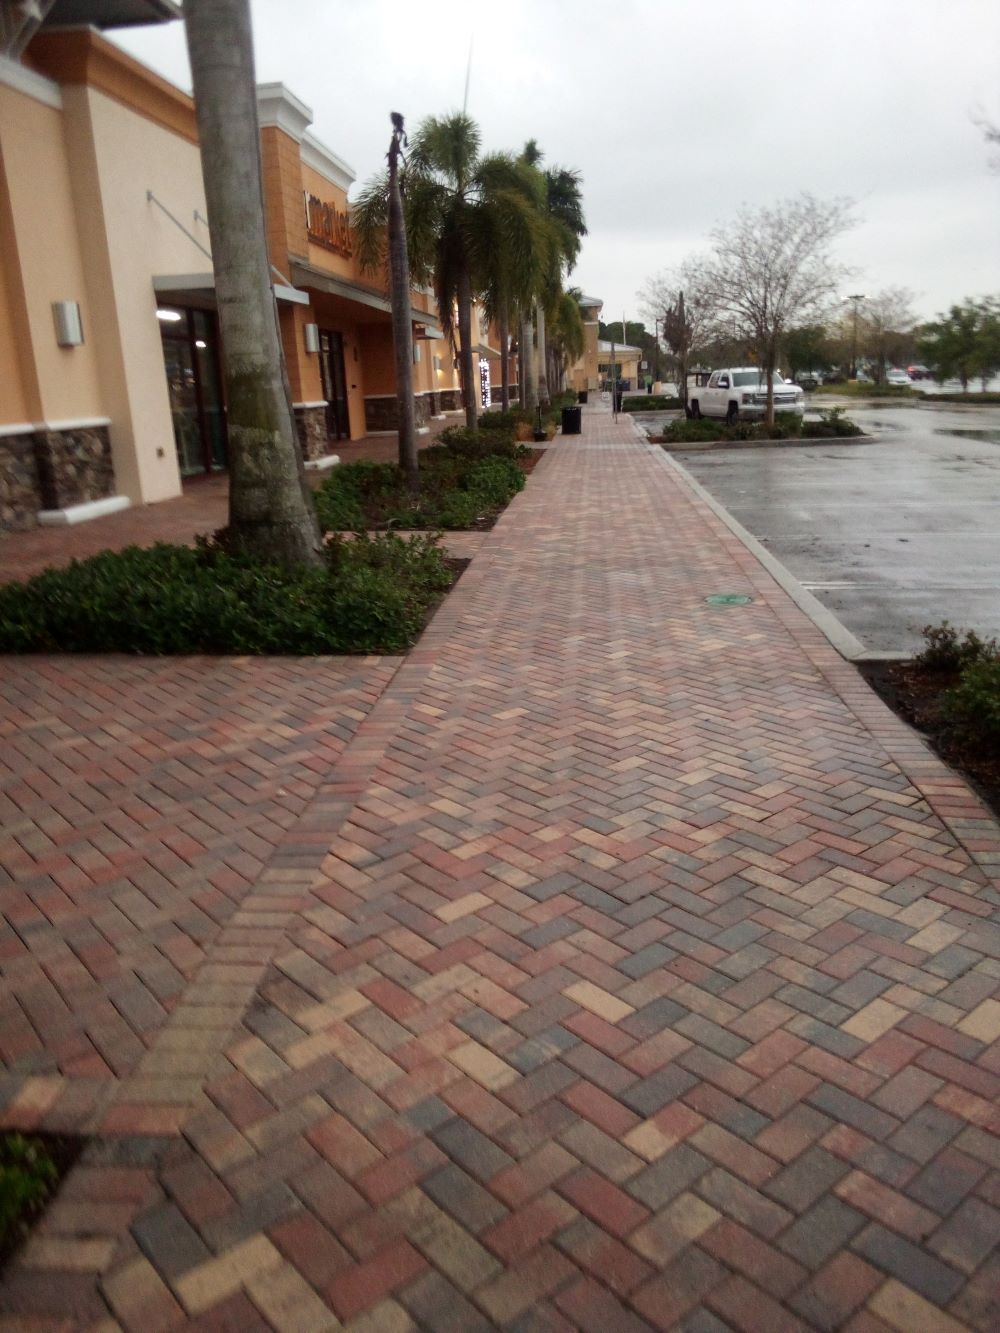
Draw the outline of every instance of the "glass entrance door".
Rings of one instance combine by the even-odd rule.
[[[171,411],[180,472],[183,477],[191,477],[225,469],[227,460],[225,411],[221,383],[217,326],[212,311],[161,305],[158,310]]]
[[[337,440],[350,438],[350,427],[343,340],[342,333],[329,330],[320,330],[320,365],[324,396],[327,403],[326,413],[328,433],[330,437]]]

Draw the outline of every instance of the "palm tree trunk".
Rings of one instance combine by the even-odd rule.
[[[534,334],[533,323],[530,317],[530,312],[526,311],[521,316],[519,340],[520,356],[521,404],[523,409],[533,414],[538,406],[537,381],[534,358]]]
[[[501,352],[501,405],[504,412],[508,411],[510,406],[509,331],[509,315],[507,303],[505,299],[500,306],[498,323]]]
[[[463,268],[458,280],[458,313],[460,348],[460,369],[466,425],[469,429],[475,429],[477,425],[477,396],[474,369],[472,337],[472,307],[471,284],[468,272]]]
[[[405,222],[398,176],[398,162],[403,131],[401,119],[399,127],[393,130],[389,152],[388,231],[393,341],[394,345],[399,433],[399,465],[406,475],[410,491],[415,494],[419,488],[419,479],[413,387],[413,355],[410,284]]]
[[[550,397],[546,340],[546,331],[545,312],[541,301],[535,303],[537,339],[538,389],[538,399],[544,411],[550,407]]]
[[[194,93],[224,358],[228,411],[229,459],[229,526],[232,545],[250,555],[288,565],[321,563],[322,543],[311,495],[307,489],[284,366],[265,235],[256,95],[249,0],[187,0],[184,11]]]

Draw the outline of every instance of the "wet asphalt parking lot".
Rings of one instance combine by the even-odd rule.
[[[943,621],[1000,637],[1000,406],[844,402],[848,413],[871,438],[860,442],[676,453],[675,457],[699,482],[871,651],[908,654],[921,648],[921,627]],[[810,400],[808,407],[833,405],[837,399]]]

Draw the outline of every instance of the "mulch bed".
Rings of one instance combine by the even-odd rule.
[[[912,662],[865,662],[857,664],[859,671],[887,705],[899,716],[922,733],[939,756],[965,776],[996,816],[1000,819],[1000,753],[979,747],[955,734],[942,718],[942,700],[944,693],[958,684],[958,674],[926,670]]]

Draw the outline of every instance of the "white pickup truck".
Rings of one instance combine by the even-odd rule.
[[[767,398],[767,375],[757,367],[720,369],[713,371],[704,386],[689,389],[689,409],[692,417],[722,418],[731,424],[742,418],[757,419],[765,417]],[[773,377],[774,408],[776,412],[795,412],[801,414],[804,410],[804,395],[802,389],[786,380],[776,371]]]

